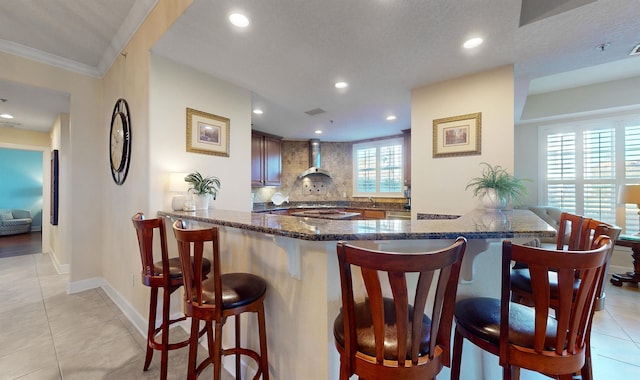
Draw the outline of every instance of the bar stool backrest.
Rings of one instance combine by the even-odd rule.
[[[594,309],[597,285],[613,245],[610,238],[606,236],[600,236],[594,241],[592,250],[576,252],[561,250],[550,250],[513,244],[507,240],[503,244],[502,271],[502,290],[500,314],[500,365],[527,368],[545,373],[562,372],[559,366],[572,365],[576,370],[581,368],[584,360]],[[535,327],[532,348],[511,345],[509,339],[509,316],[511,281],[511,259],[528,264],[533,292],[532,296],[535,310]],[[558,291],[555,308],[557,325],[554,336],[549,336],[548,329],[548,312],[552,302],[549,271],[553,269],[557,274]],[[580,285],[575,293],[573,285],[576,271],[580,273]]]
[[[465,238],[458,238],[454,245],[434,252],[410,253],[386,252],[366,249],[339,241],[337,251],[342,290],[342,321],[337,317],[336,322],[344,326],[344,347],[337,345],[341,355],[341,380],[355,373],[363,379],[386,379],[390,378],[417,379],[434,378],[444,365],[449,366],[450,358],[450,341],[455,300],[459,274],[466,245]],[[359,267],[366,290],[366,303],[370,316],[361,312],[363,303],[356,303],[353,276]],[[366,353],[359,346],[360,339],[375,342],[374,352]],[[418,274],[415,288],[409,288],[407,278],[408,273]],[[391,289],[392,298],[383,296],[383,285],[387,280]],[[435,294],[432,309],[426,307],[431,288]],[[362,316],[371,322],[370,329],[362,330]],[[425,318],[430,318],[430,331],[423,331]],[[414,291],[415,298],[409,298]],[[425,336],[429,337],[425,343]]]
[[[169,284],[170,278],[169,260],[166,239],[166,230],[165,223],[163,218],[145,218],[144,214],[139,212],[132,217],[132,222],[135,228],[139,245],[139,251],[141,259],[142,269],[141,273],[142,277],[142,282],[147,286],[165,286]],[[161,258],[154,260],[153,251],[154,253],[154,238],[160,247]],[[162,273],[158,272],[154,265],[158,261],[162,261]]]

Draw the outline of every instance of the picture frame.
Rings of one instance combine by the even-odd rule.
[[[186,122],[187,126],[186,131],[186,148],[187,152],[198,153],[225,157],[229,157],[229,149],[230,119],[228,118],[208,113],[190,108],[186,108]]]
[[[59,151],[55,148],[51,153],[51,169],[50,178],[51,182],[50,193],[50,225],[58,225],[58,218],[59,196]]]
[[[481,155],[481,112],[469,114],[438,119],[433,120],[433,158],[451,157],[469,155]]]

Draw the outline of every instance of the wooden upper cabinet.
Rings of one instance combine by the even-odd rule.
[[[251,140],[251,182],[252,186],[262,186],[264,177],[263,150],[263,136],[252,131]]]
[[[252,130],[252,154],[251,177],[251,182],[253,187],[268,186],[281,186],[281,138]]]
[[[406,129],[402,131],[403,133],[403,137],[404,159],[403,163],[404,167],[404,184],[407,186],[411,186],[411,129]]]

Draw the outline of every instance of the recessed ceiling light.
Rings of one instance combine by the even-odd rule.
[[[238,13],[234,13],[229,16],[229,21],[234,25],[238,27],[242,27],[243,28],[248,26],[249,24],[249,20],[245,15]]]
[[[15,118],[11,115],[7,113],[2,113],[4,114],[0,114],[0,117],[7,119],[11,119]]]
[[[391,121],[396,120],[396,116],[394,115],[390,115],[386,117],[387,122],[388,121]]]
[[[253,110],[253,113],[256,114],[260,115],[263,114],[263,111],[260,109],[257,108]]]
[[[348,83],[343,81],[339,81],[341,82],[336,82],[334,86],[336,87],[334,88],[342,89],[348,87]]]
[[[323,133],[322,130],[317,130],[316,129],[315,134],[322,134]]]
[[[464,42],[463,47],[467,49],[475,48],[483,43],[483,39],[478,37],[474,38],[472,38]]]

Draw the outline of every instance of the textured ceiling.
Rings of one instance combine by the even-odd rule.
[[[263,108],[265,114],[253,117],[254,128],[291,138],[308,139],[316,128],[324,129],[323,140],[344,141],[393,134],[410,127],[410,92],[413,88],[507,64],[514,64],[517,84],[527,89],[516,89],[516,93],[538,93],[640,75],[640,58],[627,55],[640,40],[640,1],[633,0],[527,0],[527,6],[538,4],[542,9],[527,8],[527,21],[520,28],[521,2],[510,0],[475,0],[461,1],[439,0],[260,0],[194,0],[193,4],[153,48],[153,53],[167,57],[248,89],[253,93],[254,104]],[[156,0],[23,0],[19,1],[0,1],[0,50],[23,55],[100,77],[154,4]],[[249,28],[240,31],[228,24],[226,17],[233,10],[243,10],[251,20]],[[460,47],[465,38],[481,35],[486,43],[474,51],[463,51]],[[338,91],[331,86],[337,80],[350,82],[349,89]],[[311,117],[304,112],[320,107],[327,112]],[[398,116],[391,124],[383,119],[390,113]],[[604,52],[595,48],[601,43],[610,43]],[[7,97],[0,82],[0,98]]]

